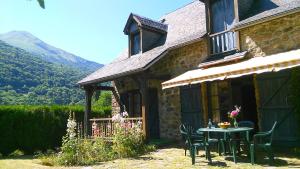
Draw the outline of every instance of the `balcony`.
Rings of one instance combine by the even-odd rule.
[[[221,32],[210,35],[211,51],[211,55],[215,55],[225,53],[236,50],[237,49],[236,44],[236,33],[232,31],[225,31]]]

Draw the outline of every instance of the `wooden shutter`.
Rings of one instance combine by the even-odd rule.
[[[257,75],[257,80],[259,95],[259,108],[260,116],[259,114],[261,130],[264,131],[270,130],[275,120],[279,123],[274,136],[274,140],[279,141],[295,141],[297,138],[297,122],[295,116],[294,110],[291,104],[290,95],[290,88],[291,82],[290,73],[289,69],[288,71],[282,71],[274,73],[266,73]]]
[[[200,85],[194,85],[190,86],[185,86],[180,88],[181,116],[181,123],[186,124],[192,125],[194,128],[198,128],[202,126],[204,126],[203,121],[203,114],[201,98],[201,90]]]

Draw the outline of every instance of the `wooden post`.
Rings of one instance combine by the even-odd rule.
[[[255,91],[256,104],[257,108],[256,106],[257,110],[257,116],[258,122],[257,120],[259,131],[262,129],[261,125],[261,121],[262,115],[260,109],[261,105],[260,104],[260,93],[257,79],[257,75],[255,73],[253,76],[253,80]]]
[[[201,98],[202,102],[203,114],[204,124],[208,124],[209,119],[208,114],[208,102],[207,91],[207,87],[206,82],[202,82],[204,83],[201,83]]]
[[[235,21],[236,23],[239,22],[239,13],[238,4],[238,0],[234,0],[234,7]],[[240,36],[239,31],[235,31],[236,45],[237,50],[240,51],[241,51],[240,40]]]
[[[89,125],[89,121],[91,114],[91,104],[93,92],[94,92],[93,87],[89,86],[85,86],[84,88],[85,92],[85,101],[86,101],[85,105],[84,122],[84,135],[86,139],[89,136],[91,136],[91,126]]]
[[[139,85],[142,99],[142,113],[143,129],[143,133],[146,139],[148,140],[149,138],[149,130],[148,121],[149,105],[148,96],[149,98],[148,89],[148,79],[144,77],[145,78],[138,78]]]

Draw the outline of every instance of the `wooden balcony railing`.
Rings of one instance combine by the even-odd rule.
[[[236,49],[236,33],[232,31],[224,31],[222,32],[210,35],[211,47],[211,54],[213,55],[228,52]]]
[[[98,119],[90,119],[92,131],[92,137],[94,138],[99,137],[107,139],[111,139],[115,132],[116,121],[115,123],[112,119],[113,118],[100,118]],[[142,117],[137,117],[135,118],[124,118],[124,122],[126,122],[126,124],[135,125],[137,125],[139,122],[142,130]]]

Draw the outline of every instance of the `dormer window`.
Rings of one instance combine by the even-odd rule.
[[[131,55],[134,55],[140,53],[141,49],[140,40],[140,32],[138,31],[136,32],[131,34],[130,40],[131,46],[130,44],[131,51]]]
[[[124,28],[124,32],[127,36],[128,34],[129,44],[129,57],[140,53],[146,52],[156,47],[164,44],[165,42],[168,26],[164,23],[157,21],[152,20],[148,18],[142,17],[138,15],[132,14],[131,13]]]

